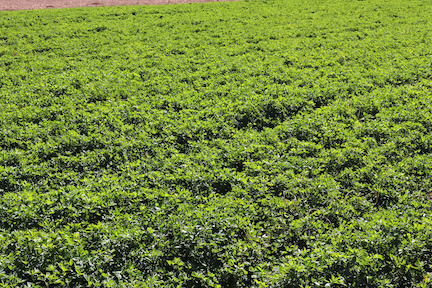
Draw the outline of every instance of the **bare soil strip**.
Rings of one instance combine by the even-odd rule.
[[[0,0],[0,11],[27,10],[57,8],[82,7],[116,6],[125,5],[149,5],[172,4],[186,3],[197,2],[211,2],[232,1],[236,0]]]

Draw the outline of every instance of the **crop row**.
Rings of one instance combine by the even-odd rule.
[[[352,287],[427,287],[432,280],[431,211],[432,74],[431,5],[428,1],[372,1],[252,0],[243,2],[192,4],[185,5],[112,7],[3,12],[0,19],[0,286],[9,287],[250,287],[315,287],[345,285]]]

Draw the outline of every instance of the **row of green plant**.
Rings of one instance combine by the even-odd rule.
[[[428,287],[432,280],[431,208],[432,78],[432,4],[425,0],[364,0],[291,0],[248,1],[159,6],[133,6],[0,12],[0,287]]]

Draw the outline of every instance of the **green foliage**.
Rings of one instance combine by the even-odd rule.
[[[253,0],[236,2],[159,6],[141,6],[2,12],[0,16],[0,287],[416,287],[428,287],[432,281],[431,210],[432,77],[431,2],[423,0],[312,1]]]

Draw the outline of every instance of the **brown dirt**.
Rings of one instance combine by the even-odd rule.
[[[25,10],[43,9],[52,8],[84,7],[114,6],[125,5],[146,5],[169,4],[185,3],[198,2],[218,2],[222,0],[4,0],[0,0],[0,11]],[[236,1],[234,0],[224,0],[222,1]]]

